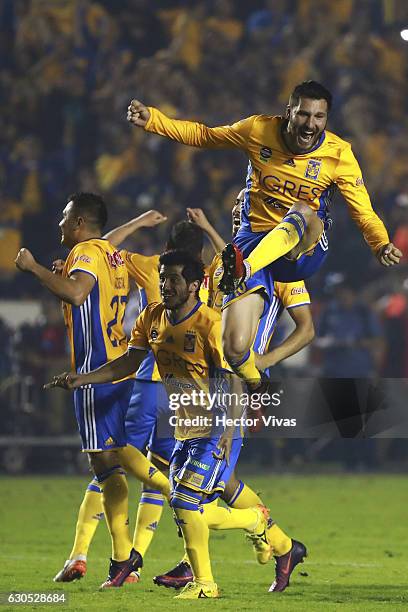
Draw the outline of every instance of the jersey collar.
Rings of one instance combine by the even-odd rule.
[[[185,321],[193,315],[199,308],[202,304],[202,303],[204,303],[199,300],[188,314],[178,321],[174,322],[172,322],[167,313],[167,311],[164,312],[166,312],[166,316],[170,324],[173,326],[177,325]]]

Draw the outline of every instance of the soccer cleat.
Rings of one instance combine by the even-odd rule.
[[[218,285],[220,291],[227,295],[235,292],[236,290],[248,277],[247,273],[248,271],[245,265],[242,253],[238,247],[232,243],[228,243],[224,248],[222,252],[223,274]]]
[[[246,534],[246,538],[250,541],[253,547],[256,559],[261,564],[266,564],[271,559],[272,553],[272,548],[268,540],[267,532],[270,522],[269,511],[264,505],[259,505],[254,508],[259,514],[258,520],[253,530],[252,530]]]
[[[87,569],[87,565],[85,560],[68,559],[65,563],[63,569],[59,571],[53,579],[54,582],[69,582],[81,579],[86,573]]]
[[[213,582],[198,582],[192,581],[187,584],[181,592],[181,593],[175,596],[175,598],[180,599],[189,599],[212,598],[219,598],[219,593],[217,584]]]
[[[186,586],[189,583],[193,581],[193,575],[190,564],[185,561],[181,561],[171,570],[162,575],[156,576],[152,579],[154,583],[159,586],[163,586],[167,588],[172,588],[179,589]]]
[[[140,573],[135,571],[134,571],[130,573],[124,581],[124,584],[131,584],[138,583],[140,580]]]
[[[299,563],[303,563],[304,559],[307,555],[307,550],[303,543],[293,540],[292,541],[292,547],[287,554],[277,557],[275,556],[276,563],[275,572],[275,579],[269,589],[269,592],[283,592],[289,585],[289,579],[294,569]]]
[[[142,556],[136,550],[132,549],[128,560],[120,562],[111,559],[110,564],[108,577],[100,587],[100,590],[113,587],[121,587],[128,576],[133,572],[135,572],[143,566]]]

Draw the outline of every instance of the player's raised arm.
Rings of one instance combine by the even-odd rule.
[[[68,390],[74,389],[89,384],[99,384],[113,382],[127,377],[136,371],[147,354],[146,350],[131,350],[116,359],[106,363],[94,370],[88,373],[80,374],[73,372],[65,372],[59,375],[54,376],[52,381],[44,386],[45,389],[57,387],[61,387]]]
[[[199,208],[187,208],[187,215],[189,220],[199,226],[207,235],[214,249],[215,253],[221,252],[227,242],[220,236],[216,230],[208,220],[203,210]]]
[[[87,273],[77,271],[69,277],[63,277],[59,274],[54,273],[38,263],[28,249],[23,248],[18,252],[15,262],[18,269],[24,272],[29,272],[36,276],[41,283],[55,295],[67,303],[77,306],[82,305],[91,291],[95,283],[95,278]]]
[[[137,100],[132,100],[127,110],[127,121],[138,127],[143,127],[146,131],[170,138],[184,144],[203,148],[218,147],[222,148],[233,147],[245,149],[256,117],[252,116],[230,125],[215,127],[209,127],[198,122],[171,119],[154,107],[147,107]]]
[[[154,210],[150,210],[138,216],[106,233],[103,237],[111,242],[110,243],[117,247],[129,236],[139,229],[145,227],[153,227],[166,221],[168,218],[158,211]]]
[[[374,211],[367,191],[364,184],[360,167],[349,146],[341,152],[337,170],[336,183],[347,203],[352,218],[356,223],[360,229],[366,241],[382,265],[387,266],[398,264],[402,254],[390,241],[387,231],[383,222]]]

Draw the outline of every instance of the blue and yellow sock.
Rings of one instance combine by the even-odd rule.
[[[245,260],[249,266],[251,275],[264,268],[269,264],[275,261],[289,252],[302,240],[306,227],[306,221],[303,215],[296,210],[287,214],[278,225],[263,238]]]
[[[164,498],[160,491],[143,488],[143,490],[139,504],[133,541],[133,546],[143,557],[150,545],[159,522],[163,511],[164,502]]]
[[[112,559],[119,561],[128,560],[132,546],[129,534],[128,523],[128,487],[125,473],[120,466],[114,466],[105,472],[97,475],[98,484],[102,489],[103,493],[102,497],[105,516],[112,541]]]
[[[97,527],[100,521],[103,517],[102,491],[95,478],[88,486],[79,510],[73,547],[69,557],[71,559],[81,558],[85,560],[91,542]]]

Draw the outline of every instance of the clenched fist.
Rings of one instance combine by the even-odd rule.
[[[150,117],[150,112],[144,104],[137,100],[132,100],[128,107],[127,116],[127,120],[131,123],[139,127],[145,127]]]
[[[377,258],[381,264],[387,267],[395,265],[399,263],[400,259],[403,255],[401,251],[391,243],[387,244],[377,253]]]
[[[15,263],[18,269],[29,272],[33,271],[36,264],[36,260],[35,259],[29,250],[25,248],[21,248],[19,251],[15,260]]]

